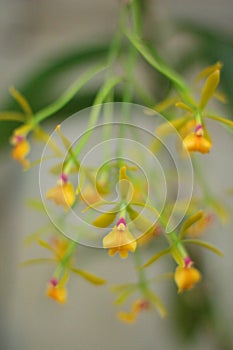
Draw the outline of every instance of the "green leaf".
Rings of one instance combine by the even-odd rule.
[[[220,256],[223,256],[223,254],[219,249],[212,245],[207,242],[201,241],[202,240],[192,239],[186,239],[182,241],[185,244],[193,244],[201,246],[211,251]]]
[[[82,277],[93,284],[98,285],[102,285],[106,283],[106,280],[103,279],[91,273],[84,270],[78,269],[74,267],[69,267],[70,270],[76,274],[80,275]]]

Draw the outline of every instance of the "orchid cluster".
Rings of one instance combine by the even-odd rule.
[[[57,160],[56,167],[50,170],[56,177],[53,187],[47,189],[45,194],[46,204],[60,209],[60,219],[64,221],[75,209],[82,207],[81,213],[96,232],[104,232],[101,242],[103,254],[107,251],[110,257],[118,254],[120,259],[133,259],[135,263],[135,272],[138,280],[115,286],[113,290],[117,295],[116,304],[121,305],[135,294],[135,298],[129,311],[120,311],[118,315],[119,319],[126,322],[135,322],[142,312],[155,308],[161,316],[166,316],[166,309],[162,301],[152,288],[153,283],[164,280],[173,280],[179,293],[189,291],[202,281],[202,275],[189,253],[187,246],[191,244],[205,248],[220,256],[223,254],[213,245],[199,238],[207,228],[214,224],[215,218],[227,216],[227,209],[220,205],[212,193],[208,193],[208,202],[203,198],[191,200],[182,221],[168,233],[167,230],[170,208],[174,204],[172,198],[168,199],[164,210],[159,210],[156,200],[148,200],[148,185],[139,173],[139,169],[124,158],[124,148],[122,144],[124,130],[120,129],[117,152],[118,156],[114,164],[108,164],[103,167],[100,176],[97,168],[82,166],[80,154],[90,137],[91,131],[74,146],[68,136],[64,134],[60,125],[56,125],[55,130],[62,143],[66,153],[61,148],[47,133],[43,125],[43,121],[53,116],[77,94],[79,90],[100,73],[104,74],[102,84],[98,90],[88,124],[90,130],[97,124],[101,108],[107,106],[107,102],[114,102],[114,93],[117,87],[122,94],[122,101],[126,106],[123,114],[126,122],[130,103],[138,101],[151,113],[151,118],[157,118],[157,112],[167,121],[157,126],[154,132],[155,141],[148,146],[155,156],[159,154],[162,141],[174,133],[179,134],[179,144],[176,151],[179,157],[189,156],[193,162],[195,175],[198,167],[195,154],[200,153],[202,157],[208,157],[214,143],[208,131],[207,119],[211,119],[229,129],[233,127],[233,122],[208,111],[208,104],[212,98],[223,100],[223,96],[217,91],[220,80],[222,64],[218,62],[204,69],[198,76],[198,81],[202,80],[202,85],[197,102],[191,89],[180,75],[175,71],[150,47],[143,40],[140,3],[136,0],[121,3],[119,24],[105,61],[83,73],[74,83],[58,100],[41,110],[34,112],[23,95],[14,88],[10,88],[10,93],[22,108],[22,112],[4,111],[0,113],[0,120],[11,120],[21,123],[14,131],[10,141],[12,148],[12,158],[20,164],[25,171],[45,160],[31,161],[30,151],[34,146],[34,138],[47,145],[51,151],[51,156]],[[79,244],[79,238],[71,239],[63,235],[61,231],[50,223],[46,228],[48,239],[42,239],[40,233],[31,235],[29,241],[33,240],[52,256],[45,258],[38,258],[27,261],[22,265],[44,262],[56,264],[56,268],[47,285],[46,295],[61,304],[67,301],[67,286],[70,274],[74,273],[97,286],[105,284],[106,280],[76,266],[75,259]],[[153,68],[169,80],[173,88],[165,100],[159,102],[146,97],[146,92],[139,89],[136,80],[138,59],[140,56]],[[165,256],[170,256],[174,262],[172,270],[154,278],[147,278],[147,268],[156,263]],[[155,248],[155,252],[147,261],[143,261],[141,252],[148,249],[149,254]],[[111,200],[116,184],[119,188],[117,200]],[[83,235],[88,234],[85,226],[79,228]],[[79,175],[80,183],[75,182]],[[185,113],[180,116],[180,109]],[[162,249],[160,240],[164,241]]]

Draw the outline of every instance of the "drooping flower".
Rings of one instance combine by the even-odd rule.
[[[137,245],[136,239],[133,236],[129,231],[127,227],[126,222],[124,218],[120,218],[116,225],[113,229],[108,235],[104,237],[103,242],[103,247],[109,249],[109,255],[112,256],[119,252],[120,257],[123,258],[127,258],[128,254],[129,251],[133,253],[136,249]]]
[[[212,146],[211,141],[204,137],[204,133],[202,125],[197,125],[197,126],[194,133],[191,133],[186,136],[183,140],[183,144],[185,149],[190,152],[196,151],[204,154],[209,152]]]
[[[26,159],[26,158],[30,152],[30,145],[26,138],[27,134],[30,130],[30,128],[27,124],[23,126],[18,128],[14,131],[13,135],[10,140],[10,143],[14,146],[12,152],[12,158],[21,164],[21,166],[25,169],[27,169],[30,165],[30,163],[28,159]]]
[[[58,303],[63,304],[67,301],[67,291],[64,285],[59,284],[58,280],[56,278],[52,278],[49,283],[48,287],[46,291],[46,295],[51,298],[58,302]]]
[[[150,304],[148,300],[144,299],[138,299],[133,303],[130,311],[129,312],[121,311],[117,315],[120,320],[127,323],[134,323],[137,319],[138,315],[143,311],[145,311],[149,309],[150,308]]]
[[[189,290],[193,288],[201,279],[201,276],[200,271],[193,267],[193,261],[188,257],[187,256],[184,260],[184,266],[178,266],[176,269],[174,277],[176,285],[177,285],[178,289],[178,293],[180,293],[184,291],[185,290]]]
[[[60,205],[67,211],[74,204],[75,200],[75,191],[72,183],[68,181],[66,174],[62,174],[55,187],[47,191],[46,196],[46,198],[54,201],[56,205]]]

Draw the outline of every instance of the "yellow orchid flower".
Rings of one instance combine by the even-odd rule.
[[[191,133],[186,136],[183,140],[183,145],[186,150],[190,152],[194,152],[195,151],[205,154],[205,153],[209,153],[212,146],[211,141],[204,137],[204,136],[203,130],[201,125],[198,125],[196,128],[194,133]]]
[[[178,286],[178,293],[180,293],[184,291],[185,290],[189,290],[193,288],[201,279],[201,275],[199,271],[195,268],[192,267],[192,264],[186,264],[186,266],[178,266],[176,269],[174,277],[176,285]]]
[[[147,310],[150,308],[150,303],[145,299],[139,299],[135,301],[134,301],[131,308],[130,312],[120,311],[117,315],[120,320],[127,323],[134,323],[136,320],[140,312]]]
[[[23,125],[15,130],[10,140],[10,144],[14,146],[12,150],[12,158],[21,164],[24,169],[27,169],[30,165],[30,163],[28,159],[26,159],[26,158],[30,152],[30,145],[26,138],[27,135],[31,128],[29,125]]]
[[[66,212],[74,204],[75,200],[75,192],[73,184],[69,182],[67,176],[64,174],[62,174],[55,187],[48,190],[46,194],[46,198],[54,201],[56,205],[64,206],[63,207]]]
[[[67,301],[67,291],[64,285],[60,284],[56,278],[52,278],[50,281],[50,282],[46,291],[46,295],[51,298],[58,302],[58,303],[63,304]]]
[[[123,258],[127,258],[128,254],[129,251],[133,253],[136,249],[137,245],[136,239],[133,236],[129,231],[126,225],[126,222],[124,218],[120,218],[116,225],[113,229],[108,235],[104,237],[103,242],[103,246],[104,248],[109,249],[109,255],[112,256],[119,252],[120,257]]]

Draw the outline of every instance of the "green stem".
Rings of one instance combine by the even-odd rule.
[[[212,197],[212,193],[211,193],[208,185],[201,171],[200,165],[198,164],[194,156],[192,158],[192,162],[194,169],[194,171],[198,180],[198,181],[201,186],[204,197],[207,201],[208,202],[210,202]]]
[[[77,246],[77,243],[75,241],[71,241],[71,242],[67,250],[56,269],[54,273],[54,277],[58,279],[59,279],[62,273],[66,267],[73,253]]]
[[[122,114],[120,128],[118,137],[119,137],[118,155],[119,161],[119,166],[123,165],[122,162],[123,150],[124,146],[123,142],[125,129],[124,123],[127,119],[129,115],[130,107],[131,107],[129,103],[133,100],[133,87],[132,83],[134,75],[137,56],[137,51],[132,44],[130,45],[128,55],[128,59],[127,59],[125,68],[126,72],[126,81],[124,90],[123,95],[123,101],[124,103],[122,109]],[[140,35],[141,31],[141,13],[139,4],[138,0],[134,0],[131,5],[131,12],[133,24],[133,31],[136,35]],[[124,32],[124,27],[123,30]]]
[[[122,81],[122,77],[114,77],[106,82],[103,86],[99,91],[94,102],[91,112],[89,122],[87,127],[87,131],[83,136],[75,149],[74,149],[73,154],[76,158],[77,157],[89,138],[91,136],[93,127],[95,126],[99,116],[102,106],[102,104],[108,95],[111,90]],[[63,171],[67,174],[71,171],[73,164],[74,161],[71,157],[66,164]]]
[[[133,255],[135,264],[135,267],[138,275],[139,283],[139,287],[142,293],[145,294],[146,294],[148,288],[147,284],[146,273],[145,275],[145,270],[140,268],[142,265],[142,260],[141,258],[139,249],[137,248],[134,253]]]
[[[77,80],[59,99],[45,108],[41,110],[34,115],[33,121],[36,125],[42,121],[58,111],[66,105],[77,93],[84,85],[96,75],[103,71],[106,67],[102,65],[100,65],[93,68],[92,68],[86,72],[80,77]]]
[[[154,50],[153,51],[146,47],[142,40],[137,36],[126,31],[125,33],[128,38],[137,50],[149,64],[153,67],[160,73],[169,79],[175,87],[182,98],[190,107],[195,107],[195,103],[192,98],[189,91],[188,87],[180,76],[168,66]]]

